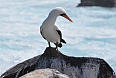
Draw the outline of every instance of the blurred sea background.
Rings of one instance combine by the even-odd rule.
[[[46,41],[44,40],[40,34],[40,27],[45,18],[46,18],[51,10],[56,7],[63,7],[66,11],[68,15],[73,21],[73,23],[72,23],[61,17],[58,17],[56,23],[60,30],[62,31],[63,37],[66,40],[67,44],[63,44],[63,47],[58,49],[62,52],[62,53],[69,56],[80,57],[96,57],[101,58],[108,62],[115,72],[116,72],[116,8],[112,8],[92,7],[76,7],[79,2],[80,4],[80,0],[75,1],[69,0],[0,0],[0,65],[0,75],[7,70],[13,66],[28,59],[41,54],[43,53],[45,49],[48,45]],[[51,45],[54,47],[54,44]]]

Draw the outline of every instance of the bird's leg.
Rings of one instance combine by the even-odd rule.
[[[59,56],[58,45],[58,41],[56,44],[56,48],[57,54],[55,55]]]
[[[50,42],[48,42],[49,47],[51,47]]]
[[[56,44],[56,51],[58,51],[58,41]]]
[[[50,50],[51,53],[52,51],[51,50],[51,46],[49,41],[48,43]]]

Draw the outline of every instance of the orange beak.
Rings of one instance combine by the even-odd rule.
[[[67,16],[69,15],[63,15],[62,17],[66,18],[67,19],[71,22],[74,22]]]

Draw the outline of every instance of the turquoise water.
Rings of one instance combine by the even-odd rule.
[[[64,44],[62,48],[58,49],[63,53],[69,56],[82,57],[96,57],[101,58],[107,61],[114,71],[116,71],[116,58],[115,60],[116,54],[116,10],[115,8],[111,8],[91,7],[82,7],[76,8],[75,6],[81,1],[73,2],[75,1],[65,0],[57,0],[59,1],[54,0],[48,1],[50,0],[44,0],[46,1],[40,0],[0,0],[0,65],[0,74],[1,74],[8,69],[13,66],[25,60],[33,57],[43,53],[43,52],[48,45],[46,41],[42,38],[39,32],[39,28],[43,21],[47,16],[50,11],[54,8],[59,6],[64,8],[67,12],[68,16],[73,20],[73,23],[70,22],[59,16],[56,22],[56,23],[62,32],[63,34],[63,38],[66,40],[67,44]],[[53,43],[52,46],[54,46]]]

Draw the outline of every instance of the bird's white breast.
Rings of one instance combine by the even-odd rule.
[[[45,27],[43,24],[42,29],[42,31],[43,35],[49,43],[50,42],[56,43],[56,42],[60,43],[60,37],[54,27],[54,26],[45,25]]]

